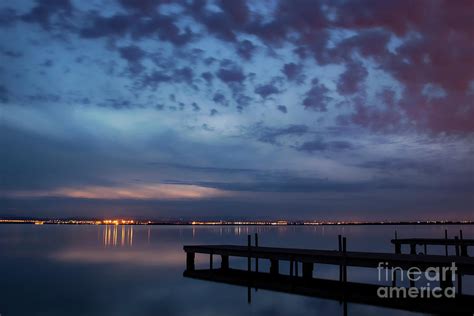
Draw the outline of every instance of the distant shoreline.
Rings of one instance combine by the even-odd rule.
[[[113,220],[86,220],[68,219],[64,220],[50,219],[0,219],[0,224],[4,224],[9,225],[13,224],[22,225],[142,225],[165,226],[391,226],[414,225],[420,226],[433,225],[474,225],[474,221],[428,221],[424,222],[420,221],[408,222],[403,221],[399,222],[322,222],[300,221],[198,221],[157,221]]]

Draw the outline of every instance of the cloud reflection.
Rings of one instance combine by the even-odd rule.
[[[122,264],[135,266],[154,267],[183,267],[184,259],[181,249],[177,248],[166,249],[161,247],[159,251],[155,251],[151,249],[113,249],[115,250],[107,249],[66,249],[52,254],[50,258],[56,261],[71,263],[96,264]]]

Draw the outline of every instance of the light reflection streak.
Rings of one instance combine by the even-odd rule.
[[[133,225],[121,225],[121,230],[118,229],[118,225],[105,225],[103,229],[103,243],[104,247],[115,247],[119,245],[119,238],[120,240],[120,247],[129,246],[133,246]]]

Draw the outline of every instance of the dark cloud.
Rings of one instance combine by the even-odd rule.
[[[392,172],[397,173],[404,170],[413,170],[423,172],[429,174],[435,172],[440,172],[440,168],[432,162],[422,161],[424,162],[414,160],[397,158],[387,158],[383,160],[377,160],[367,161],[358,165],[364,168],[373,169],[377,169],[386,172]]]
[[[9,99],[8,92],[7,88],[2,85],[0,85],[0,102],[3,103],[8,103]]]
[[[116,37],[122,37],[129,35],[136,39],[147,37],[157,37],[162,40],[166,41],[178,46],[184,45],[193,39],[193,34],[189,28],[182,30],[178,27],[173,17],[162,15],[157,13],[152,16],[147,16],[132,14],[118,14],[108,17],[101,16],[96,13],[91,13],[89,25],[82,28],[79,34],[85,38]]]
[[[185,82],[189,84],[190,86],[192,83],[194,78],[194,74],[193,70],[189,67],[184,67],[175,70],[172,77],[173,81],[178,82]]]
[[[341,75],[338,82],[337,87],[339,93],[343,95],[353,94],[361,90],[361,89],[368,74],[368,72],[363,65],[359,62],[351,62],[346,65],[346,69]]]
[[[50,28],[51,24],[62,22],[67,18],[71,16],[74,9],[70,1],[68,0],[42,0],[37,2],[36,6],[32,8],[30,12],[22,16],[22,19],[27,22],[36,23],[40,24],[43,28],[47,29]]]
[[[128,45],[130,46],[121,47],[118,49],[121,57],[128,61],[130,63],[137,63],[141,61],[146,55],[146,52],[144,51],[139,47],[135,45]]]
[[[23,56],[23,53],[17,51],[5,50],[1,52],[3,53],[3,54],[8,57],[15,58],[19,58]]]
[[[212,12],[205,10],[205,1],[196,1],[189,7],[190,13],[194,18],[194,19],[204,25],[209,32],[219,38],[225,41],[235,42],[237,33],[243,30],[248,22],[250,16],[250,12],[248,7],[246,1],[218,1],[216,4],[220,7],[221,11],[217,12]]]
[[[36,93],[38,94],[30,95],[27,97],[30,102],[47,103],[56,103],[60,101],[62,99],[60,95],[51,93]]]
[[[15,23],[17,20],[18,19],[16,11],[10,8],[3,8],[1,9],[0,10],[0,26],[9,26]]]
[[[198,89],[194,82],[194,72],[190,67],[174,68],[172,67],[176,66],[171,64],[166,66],[169,67],[159,70],[155,70],[148,74],[143,74],[137,77],[135,73],[132,73],[131,80],[135,81],[137,85],[136,91],[139,92],[144,88],[150,88],[155,91],[162,84],[185,84],[189,87],[193,88],[194,90]],[[177,98],[173,95],[170,95],[170,100],[174,102]],[[134,63],[130,66],[132,67],[136,64]],[[142,70],[140,67],[140,71]]]
[[[327,112],[327,102],[331,99],[326,95],[329,91],[324,85],[319,83],[317,79],[313,79],[312,83],[312,87],[306,92],[305,97],[303,101],[303,104],[305,108],[314,110],[320,112]]]
[[[349,115],[342,115],[338,117],[338,121],[343,125],[353,124],[371,129],[372,130],[383,132],[396,132],[403,128],[404,125],[403,120],[403,116],[397,108],[391,107],[379,108],[381,107],[370,106],[365,104],[365,99],[357,98],[354,105],[354,112]]]
[[[152,15],[157,12],[158,6],[158,5],[162,3],[166,3],[166,1],[156,0],[118,0],[119,3],[126,9],[130,9],[130,10],[139,12],[140,14],[151,15]]]
[[[302,65],[300,65],[293,63],[287,63],[289,64],[285,64],[281,71],[284,73],[288,80],[297,82],[298,83],[303,83],[305,78],[302,72],[303,68]]]
[[[246,77],[242,68],[229,60],[221,60],[221,66],[217,72],[217,77],[230,88],[234,102],[237,104],[237,110],[241,111],[251,103],[251,98],[247,96],[243,90]]]
[[[234,100],[237,104],[237,108],[240,112],[241,111],[251,103],[252,99],[252,98],[242,93],[241,93],[239,89],[234,89],[234,96],[233,94]]]
[[[277,94],[280,93],[280,90],[274,85],[270,83],[266,84],[260,85],[255,88],[254,92],[259,95],[263,98],[265,99],[266,98],[273,94]]]
[[[127,61],[129,66],[129,70],[134,74],[138,74],[144,70],[144,66],[141,64],[141,60],[146,56],[146,52],[144,51],[139,47],[135,45],[128,45],[130,46],[120,47],[118,50],[121,57]]]
[[[225,96],[221,93],[218,92],[214,94],[213,99],[214,102],[223,106],[228,106],[228,101]]]
[[[277,108],[279,111],[286,114],[287,112],[287,107],[283,105],[278,105]]]
[[[386,62],[387,58],[391,56],[391,53],[387,47],[391,37],[391,33],[386,30],[378,28],[380,29],[375,29],[361,30],[350,37],[343,40],[335,47],[327,52],[327,62],[331,62],[344,63],[352,60],[354,55],[359,55],[365,57],[369,57],[381,63]]]
[[[45,67],[49,67],[53,66],[54,62],[52,61],[54,60],[48,59],[44,61],[41,65]]]
[[[236,49],[238,54],[243,58],[247,60],[250,60],[252,57],[256,49],[256,47],[251,41],[247,40],[240,41],[242,42],[237,43],[237,47]]]
[[[299,124],[301,125],[296,124],[287,126],[286,127],[276,128],[264,126],[263,124],[259,123],[252,127],[250,131],[250,135],[257,138],[260,141],[266,143],[274,144],[279,145],[279,138],[289,136],[301,136],[306,134],[310,132],[309,126]]]
[[[110,107],[119,110],[124,109],[128,109],[134,107],[142,107],[141,105],[133,103],[130,100],[126,99],[120,99],[110,98],[103,101],[105,102],[98,104],[105,107]]]
[[[210,72],[205,72],[201,74],[201,77],[209,84],[211,84],[214,77],[214,75]]]
[[[353,148],[353,146],[350,142],[344,141],[328,141],[318,140],[314,140],[312,141],[304,142],[304,143],[300,145],[295,147],[297,150],[301,151],[305,151],[311,153],[317,151],[325,151],[327,150],[332,151],[336,151],[349,149]]]
[[[98,13],[92,13],[88,20],[90,21],[88,26],[83,27],[80,31],[80,35],[85,38],[98,38],[102,37],[125,36],[130,30],[131,25],[133,22],[133,17],[126,15],[116,15],[109,17],[103,17],[96,14]]]
[[[238,65],[232,65],[234,66],[220,68],[217,73],[217,77],[225,83],[228,84],[232,84],[236,83],[241,84],[245,79],[245,75],[241,67],[236,66]]]
[[[144,75],[146,76],[141,77],[140,82],[140,86],[143,87],[149,87],[153,89],[156,89],[161,83],[165,83],[169,82],[173,79],[170,75],[166,74],[162,71],[155,70],[150,74]]]
[[[193,111],[200,111],[201,108],[199,106],[196,102],[194,102],[190,105],[192,105]]]

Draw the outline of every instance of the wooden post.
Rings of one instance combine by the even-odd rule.
[[[460,239],[461,243],[460,246],[461,256],[468,256],[467,249],[467,245],[463,243],[463,232],[464,231],[460,230]]]
[[[255,269],[257,273],[259,270],[259,260],[257,256],[255,259]],[[255,233],[255,247],[259,247],[258,242],[258,233]]]
[[[313,275],[313,272],[314,264],[310,262],[303,262],[302,265],[302,270],[303,268],[302,274],[303,272],[303,278],[307,279],[311,279]]]
[[[397,270],[395,269],[396,270],[392,271],[391,278],[392,276],[392,287],[396,287],[397,281]]]
[[[395,229],[395,234],[394,232],[395,238],[395,252],[396,254],[400,254],[401,252],[401,245],[397,242],[398,236],[398,234],[396,230]]]
[[[295,260],[294,262],[295,264],[295,276],[298,277],[299,275],[299,269],[298,265],[299,267],[298,261]]]
[[[462,275],[461,271],[458,270],[457,274],[457,278],[458,294],[461,295],[462,293]]]
[[[456,256],[459,256],[460,252],[459,254],[459,240],[458,236],[455,236],[455,242],[456,240],[455,247],[455,252]]]
[[[270,268],[270,273],[273,275],[278,275],[279,273],[279,263],[278,259],[271,259],[270,262],[271,263]]]
[[[447,273],[441,275],[440,286],[443,290],[444,289],[448,287],[452,287],[453,283],[452,282],[452,273],[451,269],[449,269],[446,271]],[[445,280],[441,279],[443,278],[444,275],[446,278]]]
[[[395,245],[395,253],[397,254],[401,254],[401,244],[398,242],[396,242]]]
[[[213,270],[213,255],[211,251],[210,255],[209,259],[210,257],[210,270]]]
[[[412,273],[409,272],[408,271],[407,276],[409,280],[410,287],[415,287],[415,282],[416,281],[412,280]]]
[[[343,281],[344,283],[347,282],[347,268],[345,254],[346,256],[346,237],[343,237],[342,242],[342,248],[344,256],[343,263]]]
[[[446,243],[445,248],[445,255],[448,256],[448,246]],[[445,240],[449,239],[448,238],[447,229],[445,229]]]
[[[293,259],[290,259],[290,274],[291,278],[293,276],[294,264]]]
[[[338,235],[338,248],[339,252],[342,252],[342,236],[340,235]],[[339,267],[339,279],[341,282],[343,277],[342,272],[343,274],[342,264],[340,264]]]
[[[251,253],[250,255],[251,249],[251,235],[248,235],[248,261],[247,259],[248,263],[248,272],[252,271],[251,270]]]
[[[194,271],[195,269],[195,253],[191,252],[187,252],[186,255],[186,269],[189,271]]]
[[[416,254],[416,244],[411,243],[410,246],[410,254]]]
[[[221,258],[221,269],[226,270],[230,269],[229,268],[229,256],[225,255],[222,255]]]

